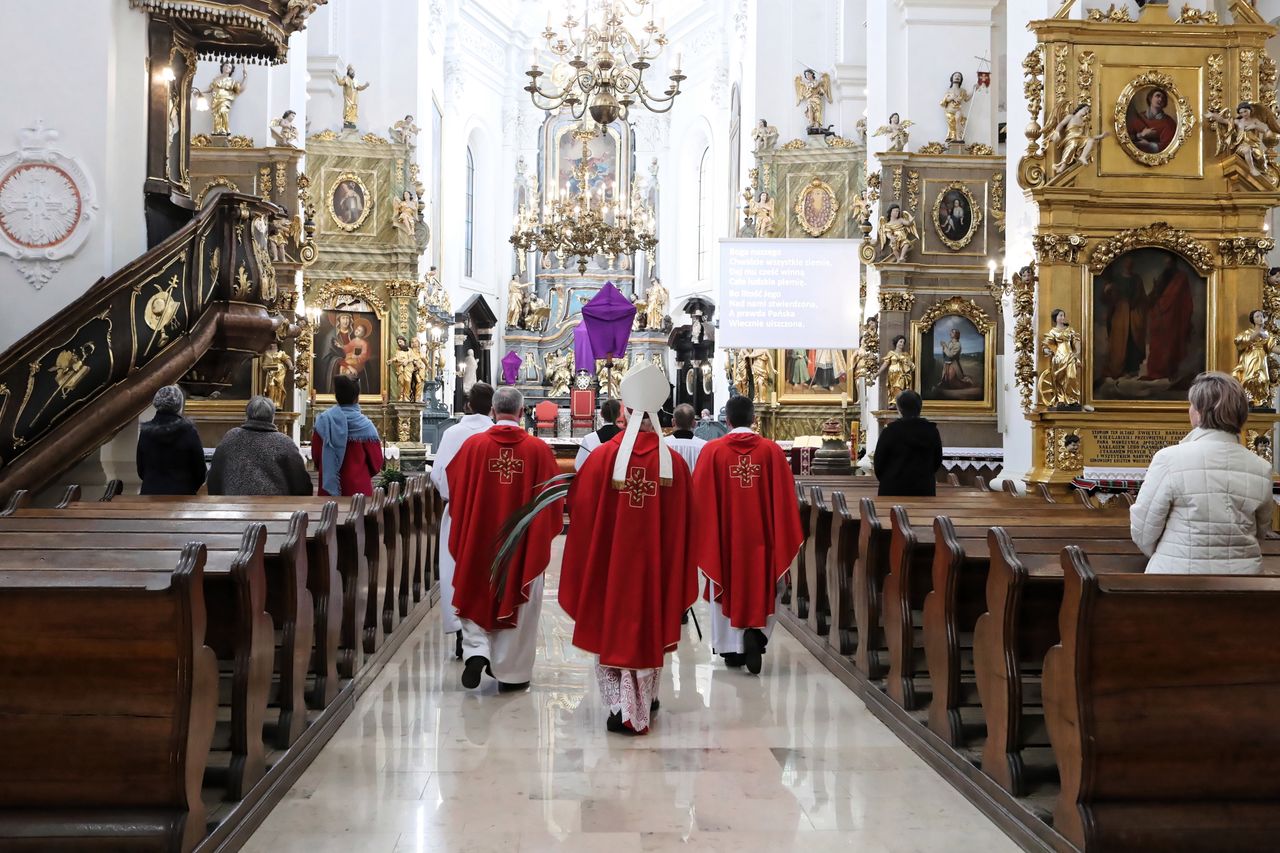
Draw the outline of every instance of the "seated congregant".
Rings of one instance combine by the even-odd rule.
[[[241,426],[229,430],[220,442],[213,456],[208,479],[208,492],[212,495],[293,496],[309,496],[313,494],[312,482],[298,448],[291,438],[279,431],[275,424],[276,407],[270,399],[260,395],[252,397],[246,406],[246,420]]]
[[[609,441],[621,431],[619,424],[621,413],[621,404],[619,400],[609,397],[600,407],[600,415],[603,425],[597,430],[584,436],[575,460],[575,470],[580,469],[591,452],[603,444]]]
[[[1177,574],[1259,574],[1263,570],[1259,541],[1270,529],[1273,509],[1271,465],[1241,445],[1238,437],[1248,417],[1249,401],[1240,383],[1223,372],[1200,373],[1188,391],[1189,419],[1193,429],[1176,445],[1162,449],[1153,456],[1144,481],[1130,513],[1130,530],[1133,540],[1149,558],[1146,572]]]
[[[702,448],[708,443],[703,439],[694,435],[695,415],[693,407],[687,404],[680,404],[673,411],[673,423],[674,429],[668,441],[669,446],[685,460],[691,472],[693,473]]]
[[[920,395],[910,389],[899,394],[896,400],[896,407],[900,417],[883,429],[877,441],[873,457],[875,475],[879,481],[878,494],[882,496],[932,496],[936,494],[936,473],[943,461],[943,446],[937,426],[921,416],[922,402]]]
[[[318,473],[320,485],[318,494],[324,496],[349,496],[357,494],[371,495],[373,490],[372,479],[382,468],[384,462],[380,439],[375,426],[361,411],[358,403],[359,386],[356,380],[340,374],[333,381],[336,404],[323,412],[316,418],[312,440],[312,457]]]
[[[205,482],[206,472],[202,442],[194,425],[183,414],[185,396],[179,385],[169,385],[157,390],[152,402],[156,412],[154,419],[141,424],[136,452],[136,468],[141,481],[140,495],[194,495]]]

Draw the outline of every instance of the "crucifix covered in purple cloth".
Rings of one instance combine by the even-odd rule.
[[[517,380],[520,367],[522,363],[522,359],[520,355],[513,350],[508,352],[501,360],[503,383],[507,385],[514,385]]]
[[[593,358],[616,358],[625,355],[637,309],[616,287],[612,282],[606,282],[592,299],[582,306],[582,324],[586,330]],[[579,364],[578,369],[594,369],[594,361],[587,366]],[[575,342],[575,356],[577,347]]]

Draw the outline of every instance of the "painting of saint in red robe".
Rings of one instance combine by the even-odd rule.
[[[1196,375],[1206,369],[1205,345],[1207,284],[1204,278],[1182,257],[1168,249],[1142,248],[1120,255],[1093,281],[1092,368],[1094,398],[1098,400],[1184,400],[1187,388]]]
[[[1177,127],[1176,116],[1169,112],[1169,93],[1163,88],[1154,86],[1140,89],[1129,103],[1126,120],[1126,128],[1131,141],[1142,152],[1154,154],[1163,152],[1175,138]]]

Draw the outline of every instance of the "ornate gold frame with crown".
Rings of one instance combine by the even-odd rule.
[[[967,185],[960,181],[953,181],[943,186],[937,193],[931,215],[933,228],[937,236],[946,246],[954,251],[960,251],[967,247],[979,232],[983,219],[982,209]],[[952,239],[944,234],[939,221],[943,199],[952,191],[960,193],[969,205],[970,215],[970,223],[966,233],[958,239]]]
[[[912,387],[924,397],[924,410],[960,411],[990,413],[995,411],[995,352],[997,344],[995,321],[973,300],[957,296],[931,304],[919,318],[911,323],[911,352],[915,354],[916,368]],[[934,330],[938,323],[948,317],[958,317],[972,324],[984,341],[984,348],[982,357],[983,373],[982,381],[977,387],[981,389],[981,399],[975,400],[929,398],[930,390],[925,387],[926,359],[933,360],[932,347],[926,356],[924,344],[925,335]]]
[[[1117,99],[1113,112],[1113,132],[1122,149],[1136,162],[1149,166],[1160,166],[1170,162],[1175,156],[1196,125],[1196,117],[1186,98],[1178,92],[1174,77],[1156,70],[1151,70],[1134,78],[1126,85]],[[1177,125],[1174,137],[1165,149],[1159,152],[1147,152],[1140,150],[1132,140],[1127,127],[1128,109],[1134,98],[1142,89],[1155,86],[1164,89],[1171,106],[1175,108]]]
[[[820,237],[830,229],[836,220],[840,206],[838,199],[831,186],[819,178],[815,177],[797,194],[794,210],[798,223],[811,237]],[[825,203],[821,209],[823,211],[820,218],[809,215],[809,199],[816,194],[822,194],[825,198]]]
[[[341,281],[321,283],[314,291],[314,306],[322,311],[346,311],[356,314],[371,314],[378,320],[376,329],[378,349],[375,353],[379,378],[379,394],[361,394],[359,402],[382,403],[389,399],[388,342],[391,338],[390,321],[385,303],[372,285],[347,278]],[[313,349],[310,361],[310,378],[309,385],[312,401],[332,404],[335,400],[333,393],[318,393],[315,372],[321,344],[320,333],[324,330],[317,325],[314,330]]]
[[[361,177],[353,171],[346,171],[339,174],[331,183],[326,194],[326,209],[335,227],[344,232],[355,232],[362,226],[374,211],[376,204],[376,200]],[[334,196],[340,185],[348,182],[353,183],[359,187],[363,195],[363,205],[359,216],[352,222],[345,222],[337,213],[334,206]]]

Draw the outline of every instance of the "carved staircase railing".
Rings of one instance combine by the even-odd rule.
[[[156,389],[184,378],[184,386],[200,395],[226,386],[236,366],[274,340],[274,323],[266,308],[276,297],[276,285],[266,241],[270,219],[281,209],[255,196],[224,192],[178,231],[114,274],[99,280],[82,296],[0,355],[0,494],[41,487],[109,440],[147,407]]]

